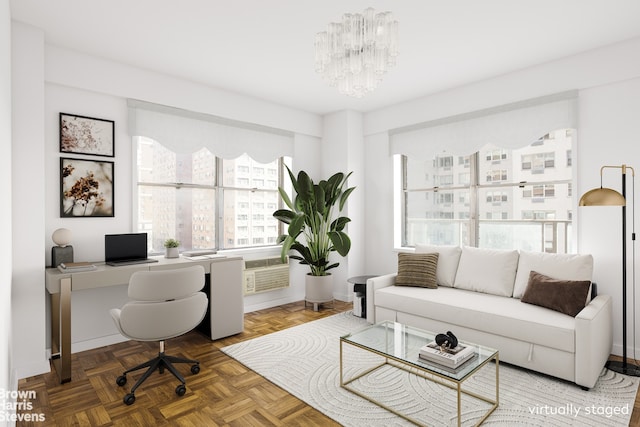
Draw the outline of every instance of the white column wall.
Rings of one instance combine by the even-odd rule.
[[[352,243],[351,251],[345,259],[336,254],[332,254],[332,261],[339,262],[340,266],[330,271],[334,277],[334,295],[338,300],[349,301],[353,300],[352,287],[347,281],[349,277],[366,274],[364,267],[364,257],[366,245],[364,201],[366,188],[365,181],[363,124],[363,115],[357,112],[344,110],[324,116],[324,127],[322,145],[322,176],[315,179],[326,179],[335,173],[340,172],[346,173],[353,172],[348,182],[349,187],[356,187],[349,199],[343,213],[353,221],[348,224],[346,231],[349,235]]]
[[[11,40],[10,9],[8,0],[0,0],[0,150],[6,155],[0,156],[0,192],[10,198],[12,193],[11,162]],[[12,347],[11,306],[12,248],[10,244],[0,246],[0,390],[15,390],[17,386],[17,378],[13,371]],[[0,224],[0,235],[5,236],[11,243],[12,233],[12,212],[8,210]]]
[[[13,361],[19,378],[49,371],[45,350],[45,310],[44,267],[45,204],[44,145],[45,141],[44,94],[44,32],[22,24],[14,24],[12,28],[12,170],[12,193],[11,200],[13,241],[12,248],[12,291]]]
[[[578,197],[589,190],[600,186],[600,168],[604,165],[619,165],[626,164],[635,168],[636,174],[640,173],[640,77],[633,79],[581,90],[579,100],[579,121],[577,163],[579,167],[577,193]],[[594,254],[594,280],[598,285],[599,292],[613,296],[614,354],[622,354],[622,222],[620,207],[584,207],[578,209],[577,221],[580,252]],[[633,330],[636,334],[636,343],[640,346],[640,324],[633,325],[633,265],[639,266],[638,252],[640,248],[636,246],[635,259],[631,237],[633,222],[633,203],[634,196],[631,171],[628,171],[627,180],[627,302],[628,354],[633,356]],[[604,172],[603,185],[621,191],[621,171],[610,169]],[[635,307],[640,310],[640,294],[636,296]],[[639,224],[640,212],[635,212],[635,223]],[[637,187],[634,197],[640,197]],[[636,317],[640,322],[640,311]],[[640,356],[640,347],[636,352]]]

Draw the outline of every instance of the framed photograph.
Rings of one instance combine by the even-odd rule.
[[[101,156],[114,157],[114,121],[102,119],[86,117],[64,113],[60,113],[60,152]]]
[[[65,158],[60,158],[60,193],[61,197],[60,206],[60,217],[114,217],[114,163],[110,161],[105,161]]]

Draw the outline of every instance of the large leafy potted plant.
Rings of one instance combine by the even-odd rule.
[[[277,242],[282,243],[281,256],[284,260],[291,250],[298,253],[289,255],[291,259],[298,260],[300,264],[308,265],[310,270],[306,280],[306,293],[305,300],[314,304],[316,311],[318,303],[333,301],[333,283],[329,271],[338,266],[338,262],[330,263],[330,253],[336,252],[343,257],[347,255],[351,247],[350,237],[344,231],[346,224],[350,222],[350,218],[340,215],[348,198],[356,187],[347,187],[347,179],[351,174],[337,173],[325,180],[315,183],[305,171],[299,171],[297,178],[287,166],[294,193],[293,201],[283,188],[279,186],[279,192],[287,208],[276,210],[272,216],[288,225],[286,234],[280,235]],[[326,283],[318,286],[318,281]]]

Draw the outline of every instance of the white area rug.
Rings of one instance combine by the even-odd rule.
[[[366,326],[366,321],[346,312],[223,348],[222,351],[344,426],[405,426],[411,423],[340,387],[339,382],[339,337]],[[604,369],[595,387],[586,392],[576,385],[500,363],[500,405],[482,425],[583,426],[628,426],[640,379],[626,376]],[[391,367],[384,367],[353,384],[360,390],[364,390],[423,423],[436,426],[456,425],[456,404],[454,391]],[[494,366],[486,366],[464,383],[464,387],[488,396],[495,396],[494,389],[495,373]],[[345,345],[345,366],[350,376],[359,365],[370,364],[377,357]],[[474,425],[486,411],[487,405],[464,397],[462,415],[463,425]]]

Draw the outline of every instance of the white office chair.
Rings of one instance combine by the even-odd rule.
[[[164,340],[185,334],[195,328],[205,316],[208,302],[207,296],[201,290],[204,285],[205,272],[203,266],[197,266],[168,270],[135,272],[129,280],[128,295],[133,301],[128,302],[120,309],[111,309],[110,313],[120,333],[126,337],[138,341],[159,341],[160,348],[158,356],[151,360],[125,371],[115,382],[120,386],[124,386],[127,381],[126,374],[147,367],[147,371],[138,380],[123,400],[128,406],[135,402],[135,391],[156,369],[162,374],[166,368],[182,383],[175,388],[176,395],[182,396],[186,393],[185,380],[171,363],[191,363],[191,373],[196,374],[200,371],[199,361],[164,355]]]

